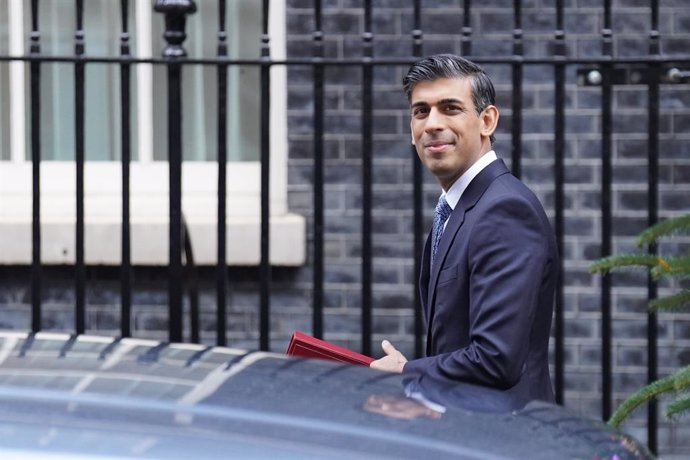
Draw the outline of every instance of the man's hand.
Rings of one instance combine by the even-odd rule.
[[[397,350],[388,340],[382,340],[382,349],[387,355],[369,364],[371,368],[384,371],[402,373],[404,365],[407,361],[404,355]]]

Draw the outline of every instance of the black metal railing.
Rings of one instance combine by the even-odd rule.
[[[73,63],[75,75],[75,125],[77,189],[75,284],[75,331],[80,334],[85,328],[84,191],[84,107],[85,67],[96,62],[120,66],[122,199],[121,336],[131,336],[132,279],[129,174],[131,158],[131,67],[142,63],[166,66],[170,195],[168,311],[170,341],[183,341],[183,287],[186,279],[182,260],[184,231],[181,204],[182,126],[182,66],[197,65],[217,67],[218,181],[216,293],[216,343],[226,346],[228,281],[226,229],[228,66],[248,65],[260,68],[261,256],[259,270],[259,348],[269,350],[272,276],[269,241],[270,198],[269,187],[271,134],[269,120],[271,108],[270,69],[274,66],[307,66],[313,73],[313,178],[312,266],[313,272],[312,331],[318,338],[324,335],[324,165],[325,71],[330,67],[355,67],[361,70],[362,219],[361,224],[361,352],[372,354],[373,273],[372,224],[374,69],[380,67],[405,68],[424,53],[425,43],[421,0],[412,1],[411,51],[408,57],[375,57],[372,18],[374,2],[363,1],[362,57],[338,58],[325,56],[322,1],[313,2],[314,31],[311,56],[278,60],[270,57],[269,0],[263,0],[260,52],[256,59],[235,59],[228,56],[225,0],[219,0],[218,44],[216,57],[188,59],[183,46],[185,39],[185,18],[197,9],[194,1],[155,1],[154,9],[165,16],[165,38],[167,45],[160,58],[136,58],[131,55],[128,22],[129,1],[121,0],[120,57],[89,56],[83,25],[83,1],[76,0],[76,25],[73,56],[50,56],[42,54],[38,0],[31,1],[30,53],[25,56],[0,56],[1,61],[28,61],[30,70],[30,144],[33,173],[32,269],[31,274],[32,311],[31,330],[41,330],[41,295],[42,285],[40,195],[41,157],[41,68],[51,63]],[[554,226],[560,252],[564,253],[565,226],[566,70],[579,65],[584,84],[601,86],[601,256],[612,254],[612,220],[613,85],[626,82],[619,77],[636,65],[647,69],[649,119],[648,126],[648,222],[653,225],[658,219],[659,84],[688,81],[687,71],[669,72],[672,67],[690,64],[690,54],[663,57],[658,29],[659,1],[650,1],[651,18],[648,55],[629,57],[614,57],[611,0],[603,1],[602,54],[592,57],[568,56],[564,22],[564,1],[558,0],[555,5],[556,26],[550,56],[525,56],[521,1],[513,2],[512,56],[473,56],[472,1],[464,0],[462,8],[463,24],[459,31],[461,53],[479,63],[505,65],[511,68],[511,165],[515,176],[523,173],[523,97],[525,68],[535,65],[553,66],[554,164],[553,168]],[[601,346],[602,418],[607,419],[611,413],[613,392],[611,278],[604,276],[601,287]],[[567,283],[561,266],[555,302],[554,337],[554,370],[557,402],[564,403],[565,321],[564,289]],[[415,272],[419,272],[421,250],[425,236],[422,168],[416,159],[412,161]],[[648,380],[657,378],[657,318],[650,314],[648,324]],[[657,443],[656,406],[650,405],[648,416],[648,442],[654,451]],[[424,328],[418,307],[414,313],[415,354],[421,355]],[[648,284],[649,299],[656,296],[656,285],[650,277]],[[193,320],[192,339],[198,339],[198,320]],[[194,263],[190,247],[185,263]],[[414,290],[415,305],[420,305],[418,290]]]

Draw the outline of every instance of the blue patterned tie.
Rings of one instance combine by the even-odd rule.
[[[452,211],[444,196],[441,196],[435,209],[432,232],[432,243],[431,266],[433,267],[434,262],[441,236],[444,229],[444,224],[450,215]]]

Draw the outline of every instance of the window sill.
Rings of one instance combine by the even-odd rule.
[[[168,163],[146,163],[132,163],[130,172],[131,260],[134,265],[166,265],[168,260]],[[86,263],[90,265],[119,265],[121,258],[121,166],[114,162],[90,162],[85,165],[85,232],[84,251]],[[41,257],[44,264],[72,264],[75,258],[75,170],[73,162],[43,162],[41,166]],[[260,172],[258,163],[228,163],[227,192],[227,244],[226,260],[228,265],[256,265],[260,263]],[[31,263],[31,163],[0,163],[0,231],[3,236],[0,240],[0,265],[22,265]],[[205,162],[183,163],[183,213],[190,232],[195,265],[212,265],[216,263],[217,241],[217,164]],[[304,264],[306,257],[306,226],[304,217],[287,212],[286,197],[279,194],[282,187],[272,187],[270,229],[270,261],[271,265],[298,266]]]

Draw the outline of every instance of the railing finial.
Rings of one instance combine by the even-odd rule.
[[[156,0],[154,6],[154,11],[165,14],[165,30],[164,35],[167,45],[163,52],[163,57],[185,57],[187,54],[182,44],[186,38],[185,25],[186,27],[186,15],[195,13],[197,9],[194,0]]]

